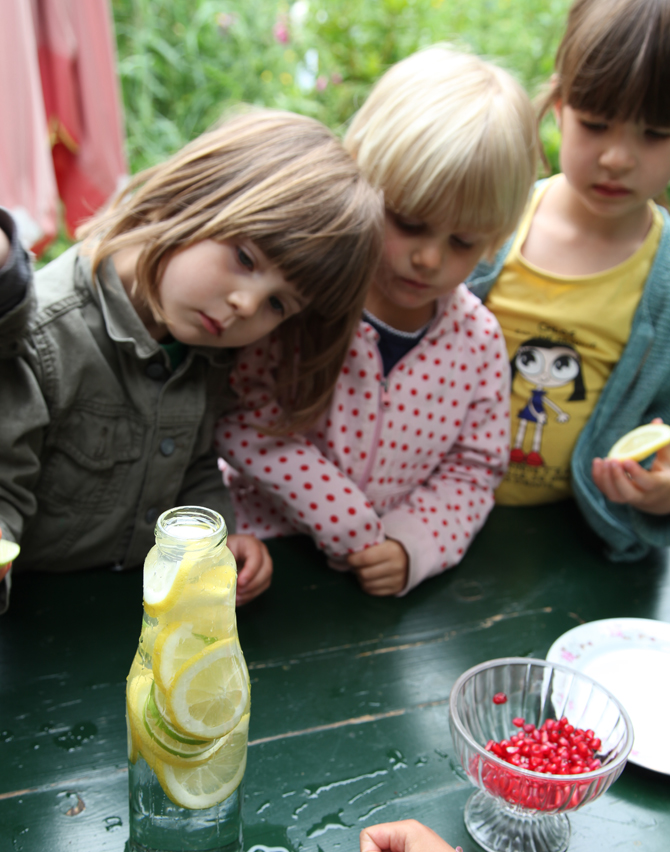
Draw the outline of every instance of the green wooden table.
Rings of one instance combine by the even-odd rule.
[[[448,722],[448,695],[457,676],[477,662],[508,655],[543,657],[560,634],[583,621],[619,616],[647,617],[670,621],[670,569],[665,551],[634,565],[608,564],[571,503],[532,509],[496,509],[460,567],[420,586],[404,599],[377,599],[364,595],[350,576],[330,571],[308,540],[299,537],[272,542],[275,574],[271,590],[238,613],[239,631],[252,679],[252,717],[244,802],[245,848],[355,852],[362,826],[414,816],[468,852],[478,849],[463,827],[463,807],[472,790],[454,756]],[[122,574],[95,572],[76,575],[17,575],[10,612],[0,619],[0,852],[122,852],[128,836],[126,741],[124,713],[125,678],[137,644],[141,617],[141,571]],[[571,852],[670,849],[670,778],[629,765],[610,792],[572,817]]]

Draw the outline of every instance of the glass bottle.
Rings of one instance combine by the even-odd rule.
[[[146,557],[144,568],[144,611],[140,641],[127,681],[127,709],[130,811],[130,838],[127,849],[140,852],[242,852],[241,802],[249,717],[249,678],[237,635],[235,609],[236,565],[227,545],[227,530],[223,518],[213,510],[191,506],[172,509],[160,515],[155,528],[156,544]]]

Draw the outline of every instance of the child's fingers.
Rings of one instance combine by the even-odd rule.
[[[431,829],[415,820],[406,820],[397,822],[375,825],[362,830],[360,837],[360,852],[454,852],[453,848]]]
[[[351,554],[347,557],[347,561],[350,566],[354,568],[358,568],[368,566],[372,566],[380,562],[383,558],[383,549],[386,541],[369,547],[356,553]]]
[[[354,569],[360,585],[366,593],[378,596],[386,596],[396,594],[402,590],[406,583],[406,575],[402,567],[389,562],[383,562],[373,566]]]

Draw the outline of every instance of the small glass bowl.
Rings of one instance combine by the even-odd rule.
[[[544,660],[524,658],[502,658],[483,663],[468,670],[457,680],[450,694],[450,723],[453,741],[463,768],[473,784],[479,788],[467,801],[464,818],[469,834],[488,852],[564,852],[570,842],[570,825],[565,812],[583,806],[603,793],[620,776],[633,743],[633,728],[626,711],[612,695],[589,677],[565,666]],[[598,756],[602,763],[598,769],[576,775],[545,774],[514,766],[485,749],[488,740],[499,742],[518,731],[511,720],[519,716],[539,728],[545,720],[566,717],[574,727],[593,731],[602,743]],[[503,692],[508,700],[500,704],[493,703],[493,695]]]

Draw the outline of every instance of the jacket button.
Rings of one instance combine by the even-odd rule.
[[[152,362],[147,366],[146,371],[146,375],[151,379],[156,381],[160,381],[166,379],[166,369],[163,365],[158,362]]]
[[[147,524],[153,524],[157,519],[159,515],[159,511],[156,507],[152,507],[146,512],[145,519]]]
[[[165,456],[170,456],[174,452],[175,448],[175,441],[171,438],[164,438],[160,443],[160,452]]]

